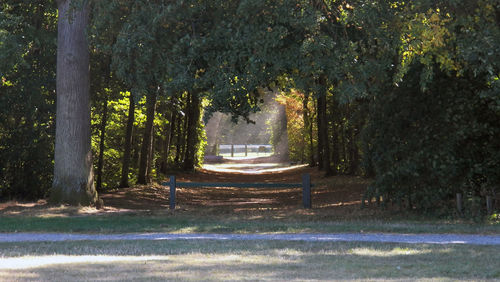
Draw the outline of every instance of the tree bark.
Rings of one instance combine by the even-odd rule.
[[[120,187],[123,188],[129,187],[128,176],[130,168],[131,150],[132,146],[133,128],[134,123],[135,119],[135,104],[134,99],[132,94],[130,94],[129,101],[129,108],[127,122],[125,137],[124,151],[122,163],[122,170],[121,174]]]
[[[326,175],[332,175],[333,173],[331,166],[330,159],[330,147],[328,137],[328,127],[327,104],[327,97],[326,78],[321,77],[319,82],[321,87],[321,92],[318,98],[318,145],[321,141],[321,149],[318,149],[318,154],[322,154],[322,162],[320,162],[320,169],[324,169]]]
[[[318,138],[317,144],[318,164],[318,169],[322,171],[324,167],[323,156],[324,151],[323,144],[322,132],[324,132],[323,123],[321,119],[322,119],[323,115],[322,113],[323,107],[322,102],[323,104],[323,100],[320,96],[317,99],[317,115],[316,117],[318,133],[317,140]]]
[[[91,145],[90,84],[89,61],[89,53],[86,35],[86,29],[89,19],[89,9],[87,4],[80,9],[70,9],[71,0],[57,0],[59,18],[58,23],[57,70],[56,86],[57,95],[55,151],[54,160],[54,177],[50,197],[51,203],[67,203],[73,205],[98,205],[102,204],[95,189]]]
[[[336,172],[337,174],[337,166],[339,165],[340,161],[340,145],[341,147],[344,141],[339,133],[338,127],[336,123],[337,121],[341,123],[342,121],[340,117],[336,117],[332,114],[332,123],[331,130],[327,131],[332,133],[329,139],[329,144],[331,144],[331,148],[329,147],[330,152],[329,157],[330,158],[329,162],[332,163],[335,168],[331,170]],[[332,113],[339,114],[337,109],[336,109],[332,107]]]
[[[318,98],[321,100],[321,104],[318,100],[318,105],[321,106],[321,111],[317,114],[321,113],[320,122],[321,126],[321,130],[319,130],[319,137],[321,140],[323,146],[322,151],[323,149],[322,158],[323,162],[323,166],[322,166],[324,170],[326,175],[332,175],[333,173],[331,166],[330,159],[330,147],[328,137],[328,123],[326,105],[327,104],[326,97],[326,93],[322,93],[324,94]]]
[[[313,135],[313,123],[311,119],[311,114],[308,106],[309,98],[309,94],[305,94],[304,96],[303,103],[303,116],[305,131],[305,135],[309,144],[309,165],[311,166],[315,166],[314,150]]]
[[[176,130],[177,135],[176,142],[176,155],[174,161],[176,165],[178,165],[180,161],[181,152],[182,144],[182,140],[183,140],[182,136],[183,132],[182,127],[182,117],[179,113],[177,120]]]
[[[101,119],[100,130],[100,136],[99,153],[97,169],[97,173],[96,190],[100,192],[102,191],[102,175],[104,158],[105,140],[105,135],[107,123],[108,115],[108,108],[107,103],[108,101],[107,96],[104,100],[103,105],[103,111]]]
[[[351,128],[350,136],[351,140],[349,146],[350,163],[349,166],[349,174],[354,175],[357,173],[359,166],[359,155],[357,145],[355,141],[356,136],[354,132],[356,130],[352,129]]]
[[[200,98],[198,93],[193,93],[190,95],[190,100],[187,117],[188,117],[187,136],[187,141],[183,169],[187,171],[194,170],[195,166],[195,161],[197,148],[199,143],[198,136],[198,128],[200,119],[201,109],[200,110],[201,103]]]
[[[146,121],[145,128],[141,150],[140,160],[139,167],[138,184],[146,184],[150,182],[149,176],[149,172],[151,163],[151,156],[153,141],[153,128],[155,113],[157,95],[155,91],[149,91],[146,98]]]
[[[170,149],[173,137],[173,131],[175,130],[176,114],[175,114],[173,109],[170,109],[170,115],[169,122],[165,127],[164,139],[163,154],[161,166],[160,171],[165,174],[167,173],[168,165],[168,160],[170,152]]]
[[[189,92],[186,98],[186,102],[184,112],[185,113],[183,123],[180,147],[179,155],[181,159],[180,158],[179,163],[182,162],[182,164],[184,163],[185,159],[185,155],[187,144],[187,140],[189,117],[189,113],[191,105],[191,101],[190,94]]]

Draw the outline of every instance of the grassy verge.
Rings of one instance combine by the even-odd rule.
[[[197,233],[287,233],[312,232],[325,233],[348,232],[382,232],[405,233],[453,233],[500,234],[500,224],[496,222],[480,224],[452,223],[448,222],[404,221],[359,220],[345,221],[330,221],[326,219],[312,221],[308,218],[281,219],[265,218],[242,218],[226,216],[209,216],[174,214],[167,214],[163,215],[110,215],[66,217],[26,217],[22,216],[10,217],[0,217],[0,232],[70,232],[103,233],[150,232]]]
[[[434,280],[500,280],[500,270],[497,265],[500,260],[500,247],[482,246],[403,244],[301,242],[213,241],[181,241],[78,242],[38,243],[0,243],[0,280],[41,280],[62,281],[111,279],[116,280],[230,280],[269,280],[292,281],[319,280],[356,280],[360,279],[381,280],[413,280],[417,279]]]

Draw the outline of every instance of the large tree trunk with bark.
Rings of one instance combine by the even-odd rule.
[[[140,159],[139,167],[138,184],[146,184],[150,181],[149,177],[149,173],[151,165],[151,156],[153,141],[153,127],[155,114],[157,95],[155,91],[149,91],[146,98],[146,119],[145,130],[142,143]]]
[[[94,180],[91,145],[90,112],[90,90],[89,53],[86,32],[89,16],[88,4],[78,9],[70,8],[71,0],[57,0],[59,18],[58,25],[57,70],[56,88],[57,92],[56,128],[54,166],[54,177],[50,197],[51,203],[65,203],[73,205],[88,205],[101,204],[94,186]]]
[[[199,143],[198,140],[198,128],[200,119],[201,109],[200,110],[201,103],[200,98],[198,93],[195,92],[188,96],[190,97],[188,111],[187,141],[183,169],[189,171],[194,170],[195,166],[195,161],[197,148]]]
[[[135,104],[134,99],[132,94],[130,94],[129,101],[129,108],[127,120],[127,124],[125,136],[124,153],[122,161],[122,170],[121,174],[120,187],[123,188],[129,187],[128,176],[130,169],[130,164],[132,144],[133,130],[133,126],[135,119]]]

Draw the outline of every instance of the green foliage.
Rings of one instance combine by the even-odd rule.
[[[398,202],[404,200],[409,208],[415,207],[425,210],[432,210],[439,206],[451,206],[454,193],[462,192],[477,196],[493,193],[494,185],[500,181],[498,170],[499,165],[498,152],[499,140],[494,137],[500,135],[499,115],[487,108],[491,100],[478,98],[477,93],[484,87],[477,81],[462,77],[449,76],[443,73],[435,74],[434,80],[427,91],[421,92],[419,86],[418,75],[422,68],[414,67],[410,71],[405,83],[392,91],[377,96],[370,109],[370,121],[365,133],[365,142],[369,143],[371,148],[367,154],[374,166],[376,173],[375,187],[388,199]]]
[[[125,129],[127,118],[129,103],[129,98],[130,92],[120,92],[116,98],[107,102],[108,110],[108,120],[106,128],[103,173],[103,189],[110,189],[118,186],[121,174],[121,161],[123,157],[123,152]],[[100,140],[99,131],[99,127],[102,117],[102,105],[95,105],[92,110],[92,147],[95,157],[99,152],[99,144]],[[135,125],[137,129],[134,133],[133,140],[140,140],[140,134],[145,122],[145,99],[142,99],[136,108],[136,118]],[[133,166],[129,177],[133,180],[136,174],[136,166]],[[139,141],[135,141],[133,147],[135,151],[140,151]],[[95,167],[97,167],[97,157],[94,158]]]
[[[180,167],[185,157],[187,133],[188,93],[199,93],[207,117],[216,110],[250,122],[252,113],[262,110],[263,89],[273,88],[288,93],[288,121],[292,158],[315,162],[310,146],[318,146],[316,132],[303,131],[301,127],[315,128],[315,99],[326,95],[327,113],[326,128],[332,166],[336,173],[364,173],[374,177],[374,188],[385,195],[386,201],[405,202],[408,207],[431,211],[438,205],[451,206],[454,192],[461,192],[473,202],[487,194],[498,194],[500,163],[499,127],[500,113],[500,0],[457,1],[347,1],[261,0],[224,1],[220,0],[150,1],[111,0],[107,1],[91,1],[92,21],[88,31],[92,54],[92,145],[95,153],[99,153],[100,133],[105,128],[103,177],[105,189],[115,187],[119,182],[130,91],[137,102],[134,126],[130,178],[136,174],[146,117],[143,96],[153,92],[159,94],[154,127],[153,173],[158,174],[161,162],[162,169]],[[57,14],[54,2],[8,1],[0,3],[0,197],[42,197],[51,182],[54,126],[56,31]],[[203,125],[197,122],[197,158],[200,163],[205,146]],[[293,91],[309,94],[308,113],[304,116],[303,96],[293,97]],[[357,167],[360,156],[364,158],[364,168]],[[103,123],[105,106],[107,110],[107,122]],[[255,120],[264,126],[267,121]],[[364,126],[363,139],[359,133]]]
[[[30,1],[2,1],[0,16],[0,150],[0,198],[26,198],[35,199],[44,196],[51,185],[53,165],[53,142],[55,126],[54,120],[55,112],[55,93],[56,11],[54,1],[46,1],[42,3]]]

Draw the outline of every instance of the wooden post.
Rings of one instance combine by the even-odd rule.
[[[176,179],[175,175],[171,175],[170,178],[170,190],[169,205],[169,209],[174,210],[175,208],[176,198],[175,200],[176,188]]]
[[[245,157],[249,156],[248,155],[248,148],[246,143],[245,145]]]
[[[486,197],[486,204],[487,210],[487,214],[490,215],[493,213],[493,200],[492,196],[488,195]]]
[[[231,157],[234,157],[234,146],[235,145],[231,144]]]
[[[308,174],[303,174],[302,177],[303,198],[303,204],[304,208],[312,208],[311,199],[311,194],[310,175]]]
[[[457,193],[456,196],[456,200],[457,210],[459,215],[462,215],[463,210],[462,203],[462,195],[461,193]]]

